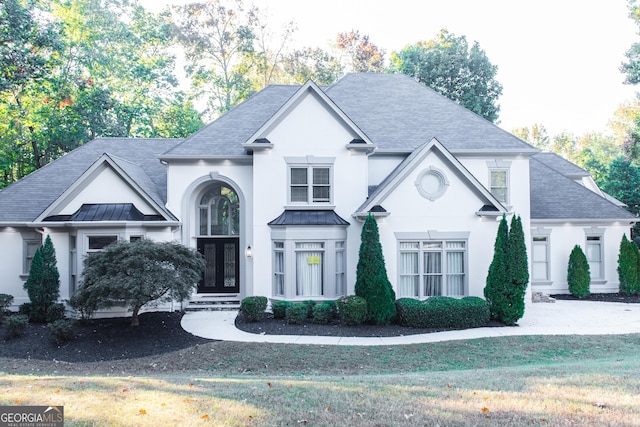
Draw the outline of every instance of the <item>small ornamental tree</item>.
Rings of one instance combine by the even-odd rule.
[[[489,269],[484,292],[485,298],[491,303],[491,318],[502,321],[505,308],[508,304],[505,294],[508,285],[507,264],[508,242],[508,223],[504,214],[499,224],[494,247],[494,254]]]
[[[84,259],[83,282],[79,290],[84,296],[94,302],[94,309],[109,308],[116,302],[125,302],[132,312],[131,326],[139,326],[138,313],[144,305],[153,302],[181,301],[189,297],[199,281],[205,266],[202,256],[194,250],[175,242],[158,242],[142,239],[134,242],[120,241],[106,247],[103,251],[91,254]]]
[[[621,294],[635,295],[640,292],[640,253],[636,244],[628,240],[626,233],[622,238],[620,244],[617,269],[619,278],[619,290]]]
[[[364,224],[361,234],[361,242],[356,274],[355,294],[366,300],[368,308],[368,319],[377,324],[388,324],[396,314],[395,293],[388,278],[381,246],[377,224],[373,216],[369,214]]]
[[[583,298],[590,295],[590,271],[587,259],[584,253],[579,245],[575,245],[571,253],[569,258],[567,276],[569,292],[573,295],[579,298]]]
[[[45,240],[44,245],[37,249],[35,253],[30,266],[29,277],[25,283],[24,287],[29,297],[30,301],[26,310],[31,321],[44,322],[47,318],[47,311],[57,302],[60,292],[60,283],[55,250],[49,235]]]
[[[508,236],[508,241],[506,271],[508,278],[506,297],[508,304],[503,313],[503,323],[510,325],[514,324],[524,315],[525,305],[525,296],[526,290],[529,280],[529,270],[524,233],[520,216],[515,215],[512,217],[510,230]]]

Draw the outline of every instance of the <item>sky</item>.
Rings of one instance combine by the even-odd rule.
[[[589,132],[603,132],[618,106],[633,99],[640,88],[623,84],[624,76],[619,70],[625,53],[640,37],[637,26],[628,16],[627,0],[436,0],[253,0],[254,4],[269,16],[269,24],[275,31],[287,22],[294,21],[298,29],[295,34],[294,46],[330,47],[338,33],[354,30],[369,36],[369,40],[386,51],[388,59],[392,51],[399,51],[406,45],[434,38],[442,28],[458,36],[465,36],[470,45],[476,40],[491,62],[498,67],[497,79],[503,86],[503,93],[498,102],[500,106],[500,126],[508,131],[533,124],[542,124],[552,136],[565,131],[579,135]],[[178,0],[140,0],[150,10],[159,10],[163,5],[185,3]]]

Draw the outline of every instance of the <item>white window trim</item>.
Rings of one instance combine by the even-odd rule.
[[[506,182],[505,201],[500,203],[507,206],[511,203],[510,192],[511,187],[510,182],[510,173],[511,161],[507,160],[494,159],[487,161],[488,173],[488,184],[487,188],[493,195],[492,188],[492,172],[497,171],[506,171]]]
[[[334,167],[335,157],[318,157],[310,155],[303,157],[285,157],[284,159],[287,165],[287,194],[286,198],[288,206],[295,207],[299,207],[320,206],[324,208],[328,208],[333,207],[335,183],[334,178]],[[329,169],[329,201],[313,201],[313,168],[325,168]],[[291,190],[292,186],[291,177],[291,170],[296,168],[305,168],[307,171],[307,201],[291,201]]]
[[[594,237],[598,238],[600,249],[600,277],[595,277],[591,276],[591,284],[600,285],[608,283],[605,276],[605,247],[604,236],[605,230],[601,228],[595,227],[594,227],[584,229],[585,233],[585,254],[587,257],[587,261],[590,262],[588,258],[588,252],[589,238]],[[590,276],[592,273],[590,270]]]
[[[442,247],[440,251],[443,255],[441,260],[442,264],[442,284],[443,290],[446,289],[446,278],[449,274],[446,269],[446,253],[449,252],[446,247],[446,243],[457,242],[464,242],[463,268],[464,270],[463,291],[463,295],[442,295],[445,296],[460,297],[469,295],[469,289],[468,285],[469,275],[469,251],[468,238],[462,238],[459,236],[469,236],[468,232],[461,232],[443,233],[435,231],[430,231],[426,233],[396,233],[397,241],[397,272],[398,284],[402,275],[400,259],[402,253],[409,252],[418,252],[418,295],[399,295],[397,296],[422,299],[430,297],[425,294],[425,287],[424,278],[426,274],[424,267],[424,255],[427,251],[424,247],[424,242],[442,243]],[[402,243],[418,243],[418,248],[411,250],[404,250],[400,248]],[[429,238],[423,238],[440,235],[451,237]]]
[[[31,239],[27,239],[23,240],[23,255],[22,259],[23,261],[22,276],[28,277],[30,272],[30,262],[33,258],[33,256],[29,257],[29,246],[34,245],[40,247],[42,246],[42,239],[36,238]]]
[[[450,184],[445,173],[439,169],[433,166],[431,166],[421,171],[416,180],[415,184],[418,191],[421,196],[431,201],[433,201],[443,196],[447,190]],[[439,179],[440,183],[439,188],[435,191],[431,191],[423,186],[423,182],[424,178],[430,175],[434,176]]]
[[[550,246],[550,235],[533,234],[531,238],[532,239],[531,248],[531,265],[532,279],[531,281],[532,285],[551,285],[552,283],[550,276],[551,269],[550,266],[551,261]],[[535,263],[542,263],[534,260],[534,247],[541,244],[535,240],[537,238],[545,238],[544,243],[546,254],[546,259],[545,264],[546,270],[545,279],[541,280],[535,280],[533,277],[534,267],[533,269]]]
[[[348,276],[347,243],[347,236],[346,229],[341,226],[324,226],[320,227],[308,226],[275,227],[271,234],[272,272],[272,292],[274,297],[294,301],[302,301],[310,299],[319,300],[332,300],[342,296],[337,294],[335,283],[336,271],[336,254],[341,251],[344,255],[343,262],[345,281]],[[323,295],[313,296],[297,296],[296,281],[296,243],[323,243]],[[280,249],[284,254],[284,295],[276,294],[275,255],[275,242],[282,242],[284,247]],[[345,242],[341,248],[336,247],[337,242]]]

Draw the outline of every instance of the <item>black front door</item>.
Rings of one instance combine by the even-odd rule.
[[[197,250],[204,256],[206,264],[205,271],[202,279],[198,287],[198,293],[239,293],[239,238],[235,237],[226,237],[224,238],[199,238],[197,241]]]

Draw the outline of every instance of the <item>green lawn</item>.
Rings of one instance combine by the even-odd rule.
[[[64,405],[66,426],[190,426],[197,425],[234,426],[256,425],[261,426],[387,426],[424,425],[457,426],[536,425],[559,426],[640,426],[640,334],[614,336],[511,337],[391,347],[347,347],[228,343],[213,343],[180,352],[182,364],[163,365],[163,355],[145,362],[151,366],[143,375],[129,376],[125,369],[126,361],[118,362],[115,377],[95,365],[88,365],[85,374],[30,375],[29,362],[15,374],[0,376],[0,405]],[[187,368],[198,365],[201,371]]]

